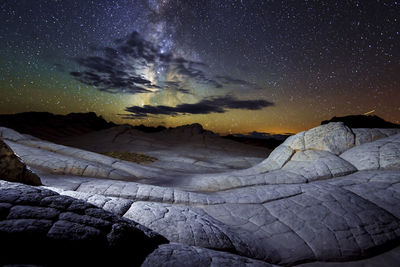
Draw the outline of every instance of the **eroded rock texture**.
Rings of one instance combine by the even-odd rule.
[[[243,257],[231,254],[203,248],[184,245],[175,243],[161,246],[146,258],[146,259],[142,266],[144,267],[161,266],[187,266],[188,264],[191,266],[210,266],[214,267],[223,266],[240,266],[269,267],[274,266],[264,262]]]
[[[15,182],[19,182],[32,185],[41,185],[41,181],[39,177],[35,174],[23,163],[21,161],[14,153],[9,146],[3,142],[0,137],[0,179]]]
[[[86,202],[58,194],[53,191],[0,181],[0,230],[1,250],[0,264],[32,264],[57,266],[94,265],[108,265],[125,263],[124,258],[129,255],[130,265],[139,265],[145,258],[150,253],[160,244],[167,242],[164,238],[139,224],[119,217],[94,206]]]
[[[143,264],[147,266],[249,266],[294,265],[310,262],[346,262],[346,266],[353,266],[351,261],[363,259],[363,263],[376,262],[376,257],[388,257],[381,253],[397,247],[400,241],[400,129],[352,129],[338,122],[326,124],[290,137],[264,160],[256,160],[240,143],[237,147],[232,143],[227,143],[196,129],[180,129],[174,133],[166,132],[143,134],[127,128],[116,127],[67,141],[80,149],[58,145],[19,134],[6,128],[1,129],[5,141],[30,166],[38,172],[46,189],[32,189],[62,198],[83,200],[82,205],[93,205],[137,222],[165,237],[171,243],[160,246],[147,256]],[[33,208],[19,207],[18,200],[15,205],[3,200],[2,223],[22,214],[35,218],[37,222],[29,227],[11,225],[8,229],[45,229],[42,234],[46,237],[52,228],[60,232],[65,231],[65,236],[75,241],[78,231],[57,230],[59,220],[68,222],[68,229],[75,229],[72,223],[81,223],[99,231],[89,230],[83,235],[108,244],[109,228],[105,237],[98,233],[104,233],[102,224],[73,219],[77,216],[93,216],[85,212],[73,215],[70,210],[42,204],[42,200]],[[133,152],[148,153],[162,159],[145,166],[110,158],[84,149],[100,152],[114,146]],[[16,189],[4,182],[0,188],[6,192]],[[181,145],[170,141],[172,133],[178,135]],[[171,160],[165,155],[169,145],[171,150]],[[45,216],[41,216],[43,208],[48,209]],[[250,167],[248,159],[253,159]],[[231,159],[237,163],[228,163]]]
[[[341,154],[341,158],[345,159],[352,164],[359,170],[389,169],[400,170],[400,134],[395,135],[391,136],[374,141],[369,143],[365,143],[361,145],[348,150]]]

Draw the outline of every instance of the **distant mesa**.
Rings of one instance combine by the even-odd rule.
[[[56,141],[61,138],[82,135],[90,132],[102,130],[114,127],[119,125],[112,122],[108,122],[101,116],[97,116],[95,112],[81,113],[72,113],[65,115],[57,115],[47,112],[23,112],[25,113],[11,114],[0,114],[0,127],[5,127],[13,129],[21,133],[28,134],[45,140]],[[147,133],[155,133],[163,131],[166,131],[170,133],[179,132],[184,132],[189,131],[193,133],[197,133],[212,132],[204,130],[201,124],[196,123],[188,125],[184,125],[173,128],[168,128],[161,126],[152,127],[143,125],[143,124],[135,126],[129,125],[131,128]]]
[[[182,125],[180,126],[167,128],[163,126],[152,127],[150,126],[146,126],[142,124],[137,126],[132,126],[132,128],[146,133],[153,133],[165,131],[168,132],[179,132],[190,131],[194,133],[201,133],[206,132],[200,123],[194,123],[192,124]],[[210,133],[212,132],[210,131],[206,131]]]
[[[112,122],[107,122],[105,119],[93,112],[83,113],[72,113],[65,115],[57,115],[47,112],[26,112],[15,114],[4,114],[0,115],[0,127],[5,127],[13,129],[18,132],[36,137],[45,140],[58,143],[62,143],[65,138],[83,135],[94,131],[98,131],[118,126],[118,125]],[[202,125],[198,123],[191,124],[174,127],[156,126],[146,126],[142,124],[137,126],[127,125],[132,129],[138,130],[145,133],[157,133],[161,132],[173,136],[186,136],[190,137],[196,135],[213,135],[218,136],[218,134],[208,130],[204,129]],[[278,146],[288,137],[293,134],[288,134],[276,135],[254,131],[248,134],[235,134],[221,137],[249,145],[265,147],[272,149]]]
[[[253,131],[245,135],[246,134],[234,134],[235,137],[248,138],[256,139],[260,139],[267,140],[274,139],[282,141],[286,140],[289,136],[293,135],[293,133],[278,134],[274,134],[262,132]]]
[[[197,123],[193,123],[193,124],[182,125],[174,128],[170,128],[166,129],[166,133],[173,134],[187,134],[191,136],[199,134],[203,134],[217,135],[217,134],[211,131],[207,130],[205,130],[201,124]]]
[[[28,134],[45,140],[56,141],[64,137],[77,136],[91,132],[110,128],[116,126],[114,123],[105,121],[101,116],[97,116],[95,112],[83,113],[72,113],[65,115],[56,115],[46,112],[24,112],[24,113],[0,115],[0,126],[1,126],[13,129],[21,133]]]
[[[338,117],[333,117],[332,119],[323,121],[322,120],[321,125],[327,124],[331,122],[342,122],[347,126],[351,128],[400,128],[400,125],[385,121],[385,120],[375,115],[348,115],[350,116]]]
[[[149,126],[146,126],[142,124],[137,126],[131,126],[135,129],[146,133],[153,133],[160,132],[167,129],[166,127],[162,126],[153,127]]]
[[[284,142],[289,136],[294,135],[290,133],[282,134],[273,134],[261,132],[254,131],[247,134],[231,134],[224,137],[225,138],[235,141],[243,143],[249,145],[264,147],[266,147],[270,149],[274,149]]]

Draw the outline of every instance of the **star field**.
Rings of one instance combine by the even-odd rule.
[[[93,111],[109,120],[122,123],[171,126],[199,122],[206,128],[220,133],[261,131],[266,132],[297,132],[317,125],[323,120],[336,116],[365,113],[375,109],[375,115],[400,124],[400,1],[255,1],[187,1],[165,0],[109,1],[45,0],[23,1],[1,1],[0,9],[0,113],[13,113],[27,111],[45,111],[63,113]]]

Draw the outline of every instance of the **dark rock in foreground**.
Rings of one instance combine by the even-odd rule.
[[[166,239],[143,226],[134,222],[120,217],[96,207],[86,202],[66,196],[62,196],[50,190],[0,181],[0,249],[1,253],[0,265],[9,264],[26,264],[60,266],[75,266],[79,265],[104,266],[122,265],[129,262],[129,266],[138,266],[159,244],[166,243]]]
[[[1,179],[13,182],[19,182],[32,185],[42,185],[40,178],[35,174],[23,163],[21,161],[14,153],[8,145],[3,142],[0,137],[0,175]]]

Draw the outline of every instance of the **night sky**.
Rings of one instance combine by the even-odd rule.
[[[107,119],[119,123],[173,126],[198,122],[206,128],[219,133],[244,133],[253,131],[281,133],[294,133],[319,125],[321,121],[332,117],[370,112],[392,122],[400,123],[400,1],[347,0],[337,1],[269,1],[253,0],[231,1],[123,0],[119,1],[103,0],[94,1],[74,0],[0,0],[0,113],[14,113],[28,111],[46,111],[59,114],[93,111]]]

